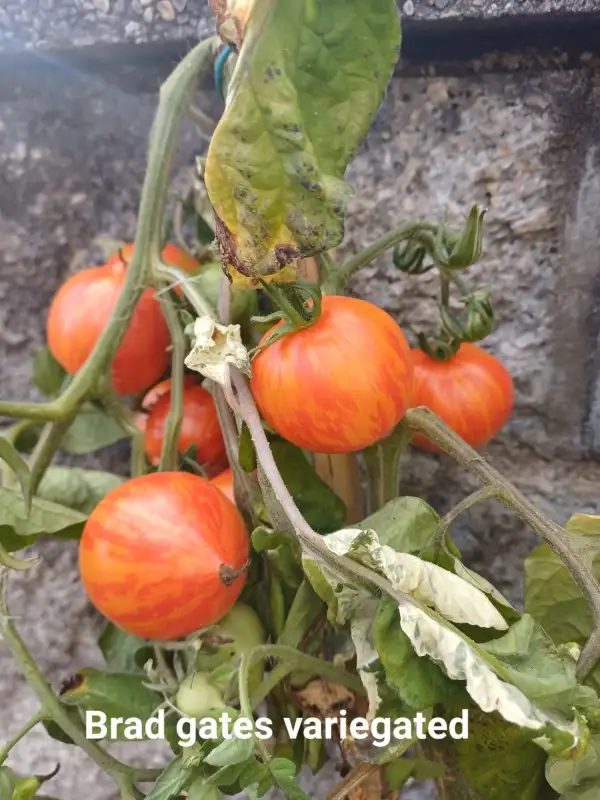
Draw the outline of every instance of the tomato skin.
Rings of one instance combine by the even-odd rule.
[[[142,399],[141,408],[145,411],[149,411],[163,395],[169,393],[171,389],[172,380],[170,377],[161,381],[149,390]],[[184,387],[196,385],[197,381],[196,376],[189,374],[184,375],[183,383]]]
[[[209,469],[221,466],[226,458],[225,446],[220,428],[217,411],[211,394],[201,386],[188,381],[183,390],[183,417],[178,440],[178,450],[182,453],[192,446],[196,445],[198,463],[206,465]],[[145,428],[145,450],[151,464],[158,465],[171,402],[171,392],[168,390],[160,395],[148,413]]]
[[[266,421],[282,436],[297,446],[318,453],[343,453],[361,450],[388,435],[403,416],[409,404],[412,381],[412,364],[409,347],[401,328],[384,310],[366,301],[343,296],[324,296],[322,302],[322,314],[318,321],[308,328],[287,335],[267,347],[253,361],[251,387],[257,405]]]
[[[233,477],[233,473],[231,468],[228,468],[213,478],[211,480],[212,485],[218,488],[231,502],[235,504],[235,499]]]
[[[93,267],[74,274],[62,285],[52,300],[47,321],[47,342],[52,355],[69,374],[75,374],[85,363],[109,320],[122,289],[125,276],[125,266],[118,265]],[[137,394],[159,380],[169,364],[170,335],[159,304],[152,289],[145,289],[132,317],[129,327],[117,351],[112,368],[112,377],[116,391],[121,395]]]
[[[436,414],[465,441],[475,449],[483,447],[498,433],[509,419],[514,403],[514,388],[510,374],[498,359],[472,343],[463,343],[454,357],[447,361],[436,361],[418,348],[412,351],[414,365],[413,406],[426,406]],[[411,442],[424,449],[434,452],[442,452],[439,447],[422,435],[416,433]]]
[[[187,473],[164,472],[144,475],[131,480],[106,495],[89,517],[82,535],[79,552],[79,564],[82,581],[92,603],[106,617],[123,630],[139,637],[160,640],[176,639],[219,621],[236,602],[246,580],[245,572],[226,587],[218,575],[222,564],[240,570],[248,560],[249,542],[243,520],[234,505],[204,478]]]
[[[162,258],[165,263],[179,268],[189,273],[193,273],[200,268],[201,264],[189,253],[176,245],[172,243],[167,243],[162,252]],[[107,261],[107,265],[111,266],[119,264],[128,265],[133,255],[134,249],[134,243],[127,243],[111,256]]]
[[[199,718],[211,710],[222,708],[225,704],[223,696],[218,687],[210,681],[210,676],[197,672],[183,679],[178,689],[175,704],[187,716]]]

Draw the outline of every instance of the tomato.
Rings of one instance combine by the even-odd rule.
[[[221,491],[231,502],[235,503],[235,499],[233,479],[233,473],[230,467],[212,479],[211,483]]]
[[[476,345],[469,343],[463,343],[454,357],[447,361],[435,360],[419,349],[412,350],[414,367],[413,406],[426,406],[436,414],[463,439],[474,448],[480,448],[489,442],[501,429],[509,419],[514,404],[514,391],[511,376],[499,360]],[[442,452],[435,444],[422,435],[413,436],[413,444],[433,452]]]
[[[249,543],[243,519],[233,504],[204,478],[183,472],[157,472],[132,479],[107,494],[95,508],[86,523],[80,543],[79,564],[83,584],[94,606],[106,617],[123,630],[139,637],[158,640],[176,639],[218,622],[236,602],[246,580],[245,571],[237,577],[230,572],[243,569],[248,559]]]
[[[181,683],[178,689],[175,702],[176,706],[187,716],[194,717],[202,717],[206,712],[224,707],[225,703],[223,696],[219,688],[212,683],[207,675],[197,672],[185,678]]]
[[[189,253],[176,245],[172,243],[168,243],[164,248],[162,252],[162,258],[165,263],[179,268],[188,273],[192,273],[198,270],[201,266],[200,262]],[[134,247],[134,243],[128,243],[122,247],[108,259],[107,265],[112,266],[118,264],[128,265],[133,255]]]
[[[201,386],[194,383],[192,375],[191,380],[185,381],[183,393],[183,417],[178,442],[179,451],[183,453],[192,446],[196,446],[198,463],[203,464],[210,470],[223,466],[226,459],[225,447],[215,405],[211,394]],[[168,387],[166,393],[162,393],[150,409],[145,426],[145,450],[150,461],[154,466],[159,463],[165,430],[171,402],[171,393]]]
[[[232,642],[224,647],[230,648],[230,657],[240,656],[257,646],[264,644],[265,640],[265,633],[259,617],[251,607],[238,602],[218,624],[217,634]]]
[[[288,334],[265,348],[253,361],[251,387],[256,403],[264,418],[275,431],[299,447],[319,453],[341,453],[361,450],[389,434],[400,420],[408,407],[412,382],[412,364],[408,343],[398,324],[383,309],[363,300],[339,296],[324,296],[321,317],[311,327]]]
[[[161,381],[149,390],[143,398],[141,404],[141,408],[146,411],[150,410],[162,396],[170,392],[172,381],[171,377]],[[197,379],[194,375],[188,374],[184,375],[183,383],[184,387],[197,385]]]
[[[121,264],[89,268],[71,276],[58,291],[51,304],[47,324],[47,338],[50,351],[59,364],[70,374],[75,374],[87,360],[113,312],[122,289],[125,276],[125,267]],[[169,364],[170,335],[159,304],[152,289],[145,289],[131,320],[130,325],[117,351],[112,368],[112,376],[115,388],[120,395],[139,393],[157,382]]]

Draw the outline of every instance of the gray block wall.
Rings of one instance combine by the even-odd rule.
[[[487,205],[485,254],[475,274],[483,281],[494,280],[498,327],[488,344],[512,372],[517,389],[514,418],[485,454],[519,487],[562,522],[575,510],[600,513],[600,249],[600,64],[600,0],[408,0],[400,4],[405,22],[403,60],[367,142],[347,174],[358,190],[351,202],[343,252],[351,253],[400,221],[418,217],[460,219],[474,200]],[[0,374],[3,397],[36,398],[30,386],[30,359],[44,339],[45,315],[52,294],[70,271],[88,263],[90,241],[98,234],[118,238],[132,237],[157,86],[192,41],[213,29],[203,0],[6,0],[0,10]],[[74,546],[44,545],[42,565],[11,580],[12,611],[54,686],[79,666],[100,662],[94,639],[98,625],[77,579]],[[485,573],[517,604],[522,594],[522,560],[536,538],[496,503],[470,512],[456,524],[456,537],[469,564]],[[12,763],[22,771],[45,772],[59,759],[64,766],[50,793],[68,800],[84,794],[92,800],[114,800],[111,784],[76,750],[56,744],[38,729],[16,750]],[[433,319],[435,287],[428,275],[408,281],[385,258],[357,275],[352,290],[391,311],[401,324],[424,325]],[[403,489],[426,496],[442,513],[474,487],[473,482],[444,457],[414,453],[404,466]],[[17,729],[35,709],[35,700],[0,644],[0,742]],[[178,180],[183,182],[203,144],[192,125],[186,127],[177,160]],[[106,456],[118,463],[119,452]]]

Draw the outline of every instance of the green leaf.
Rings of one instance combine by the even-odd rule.
[[[400,39],[399,18],[394,0],[331,0],[325,3],[302,0],[255,0],[229,89],[226,108],[209,146],[204,176],[217,223],[216,231],[226,265],[245,275],[269,274],[295,257],[333,248],[343,239],[343,215],[348,189],[342,179],[346,168],[362,142],[381,103],[398,58]]]
[[[31,504],[31,475],[29,467],[27,463],[19,454],[11,442],[7,438],[0,437],[0,457],[13,471],[19,482],[23,496],[26,510],[29,511]]]
[[[110,718],[136,718],[144,722],[154,715],[164,700],[159,694],[143,685],[144,677],[130,674],[107,673],[92,667],[78,670],[70,686],[62,692],[61,698],[64,703],[88,710],[102,711]]]
[[[404,704],[415,710],[423,710],[440,703],[447,703],[460,689],[459,685],[449,679],[435,662],[421,658],[417,655],[410,641],[401,628],[397,605],[390,597],[384,597],[380,603],[374,623],[374,644],[385,673],[386,680],[394,689]]]
[[[409,778],[419,781],[424,781],[439,778],[444,774],[444,766],[438,762],[430,761],[424,758],[416,758],[416,759],[401,757],[391,762],[385,766],[384,772],[386,782],[391,790],[399,790],[405,785]]]
[[[187,754],[180,756],[173,761],[158,778],[150,793],[146,795],[146,800],[174,800],[179,797],[180,793],[188,788],[192,783],[196,776],[196,766],[187,758]]]
[[[433,544],[440,519],[436,511],[423,500],[417,497],[403,496],[389,502],[356,526],[363,530],[374,530],[377,534],[380,543],[391,547],[398,552],[410,553],[417,555],[422,551]]]
[[[279,644],[297,648],[304,639],[307,633],[314,628],[317,620],[324,611],[323,603],[312,587],[308,580],[304,580],[298,590],[287,616],[284,627],[277,641]]]
[[[49,347],[45,346],[36,354],[34,359],[33,372],[33,383],[40,392],[49,398],[53,398],[59,395],[67,376],[66,372],[54,358],[50,352]]]
[[[108,667],[111,671],[123,673],[139,673],[144,664],[152,655],[152,649],[146,640],[136,637],[121,630],[111,623],[107,621],[97,640]]]
[[[205,763],[218,767],[229,766],[242,763],[251,757],[254,749],[254,736],[247,739],[233,737],[222,742],[206,756]]]
[[[78,538],[82,532],[87,516],[61,505],[37,498],[33,499],[30,512],[28,516],[21,493],[11,488],[0,488],[0,542],[10,552],[30,546],[40,535],[51,535],[69,539]]]
[[[269,769],[276,785],[283,793],[287,800],[310,800],[309,796],[304,792],[297,782],[296,773],[296,766],[292,760],[281,758],[274,758],[268,762]]]
[[[16,783],[16,779],[12,770],[8,767],[2,766],[0,769],[0,800],[11,800]]]
[[[187,791],[187,800],[221,800],[223,797],[222,793],[213,785],[206,785],[206,778],[200,778],[191,785]]]
[[[116,421],[102,410],[91,404],[85,404],[65,435],[61,443],[61,449],[71,454],[80,455],[89,453],[111,445],[127,437]]]
[[[546,765],[546,778],[551,787],[561,794],[561,800],[596,800],[600,795],[600,735],[591,736],[588,748],[581,758],[576,760],[568,759],[549,758]]]
[[[74,745],[75,743],[68,734],[67,735],[58,724],[52,720],[47,720],[42,722],[42,723],[48,734],[50,736],[54,739],[65,744]],[[71,721],[79,727],[81,726],[81,719],[77,708],[68,706],[64,709],[70,717]]]
[[[251,474],[257,466],[257,458],[252,438],[248,427],[245,422],[242,422],[240,433],[238,456],[239,463],[242,469]]]
[[[338,530],[343,524],[346,516],[346,509],[343,502],[317,474],[301,449],[283,440],[277,439],[270,443],[273,455],[281,475],[296,504],[309,525],[319,533],[327,533]]]
[[[45,500],[55,502],[89,515],[104,496],[124,482],[123,478],[108,472],[73,467],[53,466],[48,469],[37,491],[37,496]]]

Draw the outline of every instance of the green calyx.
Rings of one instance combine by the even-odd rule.
[[[270,284],[261,279],[262,288],[277,310],[269,315],[252,317],[252,321],[263,324],[272,322],[276,326],[262,343],[251,351],[251,357],[255,358],[260,352],[287,334],[308,328],[320,319],[322,308],[322,293],[320,287],[316,284],[302,281],[286,284]],[[283,324],[277,325],[278,321]]]

